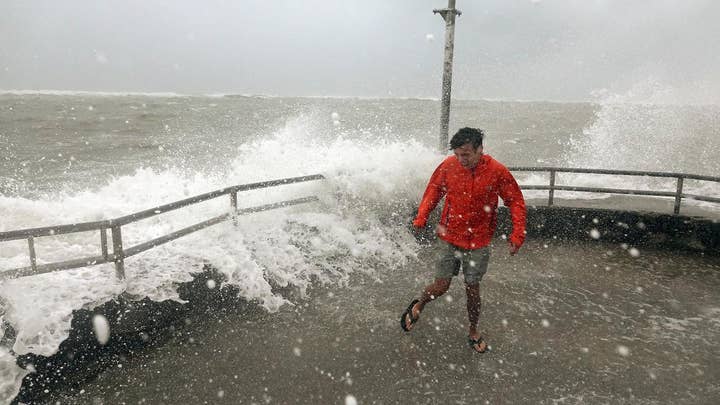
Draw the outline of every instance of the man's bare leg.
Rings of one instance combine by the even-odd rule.
[[[470,284],[466,284],[467,306],[469,325],[469,331],[468,335],[470,339],[476,340],[480,338],[481,336],[478,330],[479,317],[481,308],[481,300],[479,288],[479,283],[474,283]],[[484,341],[474,345],[473,349],[481,353],[487,349],[487,345]]]
[[[412,307],[412,317],[417,319],[427,303],[443,295],[449,288],[452,279],[437,278],[432,284],[426,286],[418,302]],[[413,326],[409,317],[406,317],[405,323],[407,330],[411,330]]]

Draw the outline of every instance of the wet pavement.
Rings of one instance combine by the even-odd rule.
[[[489,271],[481,285],[483,300],[481,328],[492,350],[485,354],[474,354],[466,343],[467,325],[463,282],[455,278],[448,294],[429,304],[412,332],[404,333],[399,326],[400,313],[431,279],[435,248],[425,248],[418,259],[399,269],[376,269],[376,277],[357,276],[346,286],[315,288],[295,306],[284,306],[277,314],[255,309],[190,316],[167,343],[122,359],[79,390],[55,394],[47,403],[80,404],[252,404],[348,404],[433,403],[462,404],[488,403],[569,404],[621,403],[644,404],[720,404],[720,258],[680,252],[640,250],[608,243],[529,240],[518,256],[508,257],[505,246],[494,246]]]
[[[563,207],[616,210],[620,209],[631,212],[639,212],[663,214],[673,214],[675,201],[674,198],[668,197],[664,198],[652,197],[621,195],[612,195],[608,197],[595,199],[575,198],[563,198],[563,192],[557,192],[555,195],[553,205],[559,207]],[[680,214],[687,217],[702,218],[716,221],[720,220],[720,206],[716,204],[696,202],[684,198],[680,208]],[[542,198],[530,198],[526,199],[528,206],[534,206],[543,207],[547,206],[548,200],[546,196]],[[719,197],[714,195],[710,197]]]

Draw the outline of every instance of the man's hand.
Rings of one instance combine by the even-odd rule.
[[[413,223],[410,229],[413,236],[420,245],[427,245],[431,242],[431,237],[428,233],[426,226],[419,226],[415,223]]]
[[[424,228],[423,226],[418,226],[414,224],[412,224],[411,229],[411,231],[415,237],[416,236],[421,235],[422,232]]]
[[[509,242],[509,253],[511,256],[516,255],[520,248],[520,246],[518,245],[513,244],[515,243]]]

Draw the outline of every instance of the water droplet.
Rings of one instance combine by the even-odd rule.
[[[109,341],[110,333],[110,329],[108,321],[106,317],[100,314],[96,314],[93,318],[92,322],[95,335],[100,345],[105,345]]]
[[[618,345],[616,349],[616,352],[622,356],[626,357],[629,356],[630,352],[630,349],[626,346],[622,345]]]

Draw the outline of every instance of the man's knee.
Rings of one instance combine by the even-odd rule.
[[[479,282],[476,282],[472,283],[466,283],[466,291],[467,295],[479,295]]]
[[[446,293],[449,288],[451,281],[451,279],[439,278],[435,280],[435,284],[438,290],[442,291],[442,293]]]
[[[434,282],[426,289],[426,293],[428,293],[431,297],[432,300],[444,294],[449,288],[451,279],[436,278]]]

